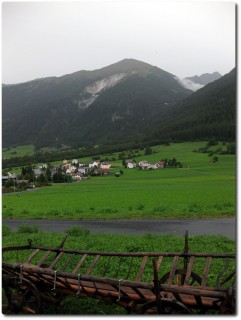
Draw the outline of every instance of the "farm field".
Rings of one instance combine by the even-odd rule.
[[[12,148],[4,148],[2,154],[3,158],[12,158],[17,156],[19,157],[27,155],[30,155],[34,153],[34,145],[30,144],[29,145],[25,145],[19,146]]]
[[[205,146],[207,142],[186,143],[172,144],[168,146],[157,146],[152,148],[154,152],[150,155],[135,157],[136,162],[144,159],[150,162],[166,158],[170,159],[174,157],[183,164],[183,168],[170,168],[148,171],[143,171],[136,169],[126,169],[121,167],[121,160],[112,161],[112,173],[118,172],[121,168],[123,174],[119,177],[112,176],[95,177],[77,182],[66,184],[56,184],[36,190],[22,193],[2,195],[3,218],[39,218],[88,219],[155,218],[200,218],[233,216],[236,212],[236,159],[234,155],[218,155],[218,161],[214,163],[207,153],[192,152],[193,150]],[[85,157],[84,161],[89,160]]]
[[[91,234],[84,228],[72,228],[67,230],[68,236],[64,248],[69,249],[98,251],[127,252],[179,252],[183,251],[184,245],[184,236],[163,236],[147,234],[142,236],[130,236]],[[78,298],[74,296],[68,296],[64,301],[64,305],[58,307],[51,304],[45,305],[45,314],[97,314],[101,315],[110,314],[126,314],[125,310],[117,306],[109,305],[97,300],[88,298]],[[28,239],[31,238],[34,245],[50,247],[57,247],[61,242],[64,236],[62,233],[55,233],[39,232],[37,228],[22,225],[16,232],[12,232],[6,225],[3,225],[2,240],[2,246],[24,245],[28,243]],[[219,236],[189,236],[189,252],[195,252],[218,253],[236,253],[235,242],[225,237]],[[217,275],[223,267],[223,265],[212,263],[212,268],[209,273],[210,275],[208,281],[209,285],[214,285],[216,280]],[[11,251],[4,254],[3,261],[16,262],[16,254],[12,255]],[[109,277],[113,277],[120,266],[114,263],[119,261],[112,261],[112,268],[109,268]],[[162,271],[164,273],[169,272],[171,262],[169,260],[165,264],[163,260]],[[129,264],[124,261],[121,264],[121,268],[120,272],[126,273],[129,268]],[[202,276],[203,271],[202,264],[197,263],[195,266],[195,271]],[[139,270],[140,263],[133,265],[133,275]],[[103,271],[103,265],[96,263],[96,272]],[[147,276],[152,276],[152,269],[147,264]],[[21,252],[19,251],[18,259],[21,259]]]

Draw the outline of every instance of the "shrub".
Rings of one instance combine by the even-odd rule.
[[[39,226],[37,225],[32,225],[23,224],[19,225],[19,226],[17,230],[17,233],[26,234],[38,233],[39,231]]]
[[[60,212],[58,210],[54,209],[51,210],[46,213],[50,216],[56,216],[60,215]]]
[[[89,229],[88,229],[84,227],[74,226],[64,231],[68,234],[68,235],[77,237],[82,236],[86,236],[90,234],[90,233]]]
[[[197,203],[195,202],[190,204],[189,203],[188,210],[190,212],[194,212],[196,213],[201,212],[203,211],[203,207]]]
[[[20,214],[21,215],[28,215],[30,212],[27,210],[25,209],[21,211]]]
[[[137,206],[137,210],[143,210],[144,208],[144,204],[140,204]]]

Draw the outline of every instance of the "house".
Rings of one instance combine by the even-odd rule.
[[[100,168],[103,169],[110,169],[111,167],[111,163],[107,162],[103,162],[100,164]]]
[[[79,163],[79,167],[85,167],[87,165],[85,163],[81,162]]]
[[[135,168],[136,166],[136,161],[134,160],[126,160],[126,167],[129,168]]]
[[[88,167],[79,167],[78,169],[78,173],[83,174],[88,174],[90,172],[90,168]]]
[[[73,181],[78,181],[82,179],[82,175],[79,173],[72,173],[72,177]]]
[[[92,174],[92,175],[97,176],[99,176],[110,175],[110,171],[109,173],[108,169],[96,168],[98,169],[95,169],[93,173]]]
[[[44,163],[39,163],[38,166],[39,169],[47,169],[48,165]]]
[[[158,168],[157,164],[151,164],[146,168],[149,170],[154,170],[158,169]]]
[[[4,184],[9,180],[9,176],[8,175],[6,176],[2,176],[2,185],[6,185]]]
[[[143,170],[147,170],[150,165],[151,165],[148,161],[144,160],[143,160],[139,162],[139,167]]]
[[[100,163],[100,161],[98,160],[94,161],[93,160],[90,164],[89,162],[89,167],[92,168],[98,168]]]
[[[78,165],[78,160],[77,159],[73,159],[72,161],[72,165]]]
[[[39,169],[33,169],[33,170],[35,177],[37,177],[41,175],[42,173],[41,169],[37,168]]]
[[[158,168],[164,168],[165,166],[165,161],[158,161],[156,164]]]
[[[17,175],[14,173],[12,173],[8,172],[8,175],[9,179],[15,179],[16,180],[17,179]]]
[[[69,166],[69,170],[73,173],[77,171],[77,169],[74,165],[70,165],[72,166]]]

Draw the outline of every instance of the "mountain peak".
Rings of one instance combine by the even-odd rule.
[[[98,70],[98,71],[102,71],[108,70],[108,72],[120,73],[121,72],[129,73],[134,72],[145,72],[150,70],[153,66],[149,64],[135,59],[130,58],[126,58],[122,60],[105,67]]]
[[[216,71],[217,72],[209,73],[205,73],[201,75],[200,76],[196,75],[192,77],[187,77],[184,79],[190,80],[195,83],[197,84],[204,85],[202,86],[207,85],[207,84],[217,80],[223,76],[218,72]]]

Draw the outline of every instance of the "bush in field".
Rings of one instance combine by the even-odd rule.
[[[143,205],[145,204],[140,203],[142,204],[138,204],[137,209],[138,210],[143,210],[145,206]]]
[[[12,231],[10,227],[8,225],[4,224],[2,226],[2,235],[3,237],[6,236],[10,235]]]
[[[80,236],[86,236],[90,234],[90,232],[87,228],[83,227],[74,226],[64,231],[68,234],[68,235],[77,237]]]
[[[19,225],[19,226],[17,230],[17,233],[26,234],[38,233],[39,231],[39,226],[37,225],[31,225],[31,226],[26,224],[23,224]]]

